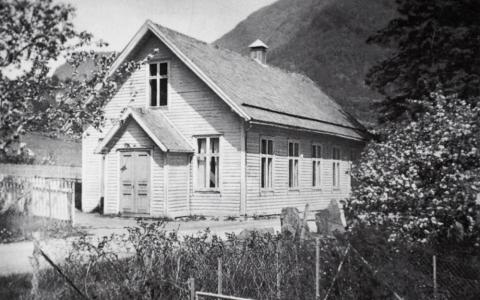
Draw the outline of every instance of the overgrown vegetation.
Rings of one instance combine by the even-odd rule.
[[[73,227],[69,222],[42,217],[30,216],[24,213],[12,210],[8,210],[5,212],[0,214],[0,244],[5,243],[19,242],[25,240],[32,240],[35,234],[37,234],[43,238],[57,238],[62,239],[67,237],[84,235],[84,231],[76,227]]]
[[[455,95],[469,102],[477,103],[480,95],[480,58],[478,54],[480,37],[480,3],[476,0],[434,1],[414,0],[396,0],[397,16],[378,32],[369,38],[369,42],[388,47],[392,50],[390,54],[370,69],[366,77],[366,83],[373,89],[383,95],[381,119],[385,121],[394,121],[403,116],[405,112],[415,112],[418,106],[410,104],[409,99],[436,100],[428,96],[433,91],[440,88],[448,95]]]
[[[189,294],[188,278],[194,278],[196,290],[217,292],[218,259],[222,259],[223,294],[260,299],[277,299],[278,287],[282,299],[315,299],[315,278],[316,240],[301,241],[289,235],[252,232],[249,236],[241,238],[232,234],[223,239],[207,231],[200,232],[196,235],[181,237],[175,232],[165,232],[164,222],[150,223],[139,221],[138,226],[128,229],[128,235],[112,235],[99,240],[92,237],[83,236],[76,240],[67,258],[59,267],[89,299],[187,299]],[[432,299],[433,287],[431,262],[433,250],[424,245],[420,247],[397,241],[389,241],[389,233],[378,228],[360,226],[345,234],[320,239],[320,292],[322,299],[328,294],[328,299],[393,299],[394,293],[406,299]],[[480,279],[480,265],[473,252],[464,252],[462,258],[445,250],[439,257],[439,299],[476,299],[480,293],[478,286],[472,284]],[[34,291],[37,299],[82,299],[80,295],[54,269],[43,269],[36,274],[39,279],[39,289]],[[31,276],[19,275],[1,278],[0,295],[10,295],[15,298],[29,298]],[[458,274],[458,267],[462,268]]]
[[[353,174],[357,183],[351,198],[347,203],[346,210],[351,219],[374,226],[386,226],[392,240],[403,238],[416,243],[430,243],[437,244],[439,248],[466,246],[480,248],[480,219],[478,213],[480,208],[476,200],[480,190],[480,108],[468,105],[466,101],[436,94],[433,103],[429,101],[415,101],[416,106],[422,106],[423,116],[416,121],[405,121],[398,125],[392,125],[379,132],[379,141],[372,141],[365,150],[363,158]]]
[[[60,266],[65,273],[87,297],[101,299],[188,299],[188,278],[195,278],[196,290],[216,292],[218,259],[222,259],[223,294],[256,299],[277,299],[277,277],[280,281],[281,299],[313,299],[315,295],[315,240],[300,241],[290,236],[280,234],[254,233],[243,240],[232,234],[223,239],[206,231],[194,236],[179,237],[176,232],[166,232],[162,222],[150,223],[139,221],[138,226],[129,229],[129,235],[105,237],[99,241],[84,236],[75,242],[72,250],[65,263]],[[392,298],[394,292],[409,299],[431,299],[432,293],[431,273],[426,273],[411,260],[426,254],[427,264],[421,267],[429,268],[429,252],[420,252],[387,241],[388,235],[372,229],[366,229],[359,232],[351,232],[351,236],[339,236],[335,238],[324,238],[320,240],[320,291],[323,298],[328,293],[330,299],[381,299]],[[44,270],[39,273],[40,283],[37,293],[41,299],[80,298],[79,294],[52,270]],[[364,264],[363,257],[371,264]],[[129,254],[120,254],[127,250]]]

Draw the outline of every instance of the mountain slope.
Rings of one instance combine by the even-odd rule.
[[[287,70],[305,74],[314,80],[322,89],[367,126],[373,126],[376,115],[370,104],[381,97],[364,86],[364,77],[369,68],[377,61],[385,57],[387,50],[366,43],[367,38],[385,25],[395,14],[394,0],[280,0],[255,12],[214,43],[219,46],[248,55],[248,45],[259,37],[269,46],[267,63]]]
[[[93,59],[88,58],[79,65],[76,71],[77,72],[76,76],[77,80],[82,80],[91,78],[91,74],[95,69],[96,67]],[[66,62],[56,68],[52,76],[57,77],[60,81],[64,81],[72,79],[74,70],[73,66]],[[113,52],[102,51],[104,52],[98,52],[99,55],[107,56],[112,54]]]

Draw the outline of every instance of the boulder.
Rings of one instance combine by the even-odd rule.
[[[319,234],[328,235],[330,231],[329,227],[330,219],[330,213],[329,209],[325,209],[318,211],[315,215],[315,221],[317,228],[317,233]]]

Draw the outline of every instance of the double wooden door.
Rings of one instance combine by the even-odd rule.
[[[120,161],[120,206],[121,212],[128,213],[135,213],[148,214],[150,206],[150,156],[149,151],[134,150],[136,151],[122,151]]]

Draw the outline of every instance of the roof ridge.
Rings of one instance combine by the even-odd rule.
[[[260,65],[248,56],[242,54],[236,51],[228,49],[213,43],[208,43],[168,27],[161,25],[157,23],[154,23],[158,28],[167,30],[191,40],[191,41],[200,43],[210,47],[215,50],[233,54],[234,55],[245,59],[258,65],[262,67],[267,67],[269,68],[291,76],[297,76],[308,81],[312,83],[323,92],[324,92],[313,80],[303,73],[285,69],[280,67],[268,64],[264,65]],[[335,102],[337,105],[339,104]]]
[[[166,29],[164,30],[170,31],[174,33],[182,36],[189,39],[193,40],[193,41],[207,45],[209,45],[211,44],[193,37],[186,34],[178,31],[174,29],[161,25],[157,23],[153,22],[153,24],[154,24],[161,29]]]

